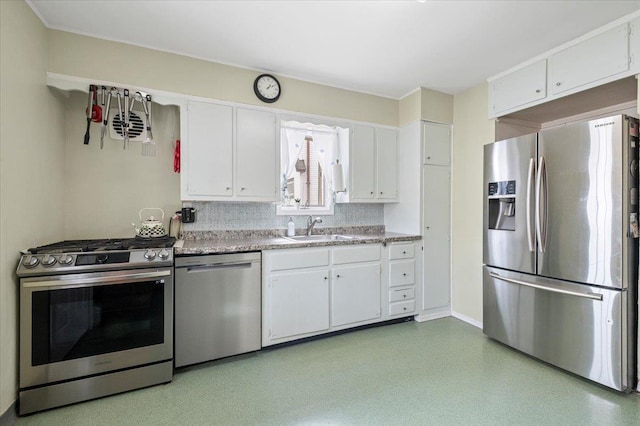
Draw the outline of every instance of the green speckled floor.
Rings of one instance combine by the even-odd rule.
[[[19,419],[18,425],[396,425],[484,424],[491,425],[590,425],[640,425],[640,395],[623,395],[592,384],[529,358],[485,338],[479,329],[452,318],[423,323],[409,322],[353,332],[301,344],[270,350],[237,359],[190,368],[176,374],[172,383],[52,410]]]

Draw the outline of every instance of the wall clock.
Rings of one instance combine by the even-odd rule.
[[[262,74],[255,79],[254,84],[254,91],[257,97],[262,101],[266,103],[271,103],[276,102],[279,98],[281,93],[281,89],[280,84],[277,79],[273,76],[269,74]]]

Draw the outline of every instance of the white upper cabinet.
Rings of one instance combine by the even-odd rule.
[[[275,201],[278,193],[276,121],[275,114],[267,111],[247,109],[207,102],[188,101],[185,139],[182,148],[181,200],[235,201]]]
[[[640,18],[636,18],[629,23],[629,43],[630,65],[630,70],[634,73],[640,72]]]
[[[625,19],[612,23],[576,40],[567,43],[537,57],[534,62],[513,71],[488,79],[488,118],[499,117],[562,98],[632,76],[640,72],[640,18],[637,12]],[[612,102],[619,102],[614,95]]]
[[[549,92],[554,95],[577,88],[628,70],[629,66],[628,37],[628,24],[624,24],[586,40],[554,54],[549,57]]]
[[[352,136],[350,143],[351,149],[350,157],[351,187],[350,189],[352,198],[359,199],[371,200],[375,199],[375,129],[371,127],[358,126],[354,126]]]
[[[371,127],[354,125],[350,145],[350,193],[348,202],[389,202],[397,200],[397,131],[393,129]]]
[[[423,154],[423,163],[432,165],[449,166],[450,164],[451,136],[451,126],[445,124],[429,123],[425,122],[423,125],[423,141],[424,145]]]
[[[186,167],[181,176],[182,179],[186,179],[186,185],[183,185],[183,199],[205,199],[209,197],[231,197],[233,176],[232,166],[233,162],[233,152],[232,107],[210,103],[190,101],[188,105],[187,118],[188,127],[186,131],[187,139],[186,144],[182,147],[184,159],[183,163]]]
[[[397,134],[396,130],[383,128],[378,128],[376,131],[376,190],[378,199],[386,199],[393,200],[397,199]]]
[[[277,166],[276,119],[275,114],[265,111],[236,108],[236,175],[237,189],[236,194],[240,197],[250,197],[254,199],[263,199],[274,200],[277,195]]]
[[[535,101],[542,99],[546,96],[546,71],[547,62],[546,59],[534,63],[514,72],[497,79],[489,82],[489,110],[495,115],[513,108],[523,106]]]

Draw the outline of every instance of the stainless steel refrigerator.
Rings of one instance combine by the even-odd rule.
[[[620,391],[631,391],[636,385],[638,253],[638,121],[624,114],[551,128],[537,133],[486,145],[484,149],[483,329],[487,336],[558,367]]]

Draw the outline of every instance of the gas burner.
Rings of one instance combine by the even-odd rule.
[[[176,240],[175,237],[167,237],[147,238],[143,238],[137,237],[133,238],[113,239],[79,240],[69,240],[28,249],[30,254],[46,254],[69,253],[94,252],[107,251],[118,251],[153,248],[169,248],[173,246]]]

